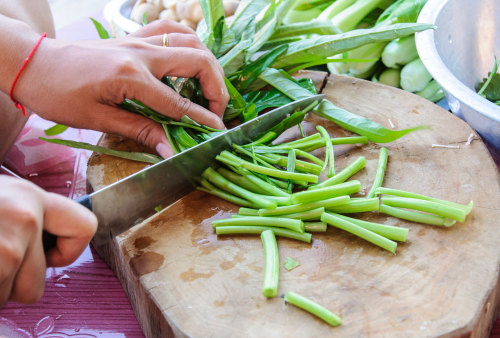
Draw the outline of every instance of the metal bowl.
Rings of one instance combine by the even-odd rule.
[[[104,16],[106,20],[110,23],[111,27],[116,35],[121,35],[127,33],[132,33],[136,31],[141,28],[141,25],[135,22],[130,19],[130,15],[133,7],[136,0],[113,0],[107,4],[104,9]]]
[[[437,28],[416,34],[417,50],[422,61],[430,73],[445,91],[447,100],[451,111],[463,119],[477,131],[491,146],[500,152],[500,107],[477,94],[475,89],[477,85],[492,69],[495,55],[500,58],[500,0],[429,0],[421,11],[418,22],[434,24]]]

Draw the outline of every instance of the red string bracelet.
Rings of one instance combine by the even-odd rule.
[[[13,95],[13,91],[17,81],[25,67],[41,43],[43,39],[47,36],[46,33],[42,33],[38,41],[32,50],[26,58],[15,78],[11,86],[10,91],[10,99],[14,102],[15,106],[23,112],[23,116],[26,116],[26,111],[24,105],[14,99]]]

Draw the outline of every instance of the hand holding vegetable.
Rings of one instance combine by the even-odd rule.
[[[178,24],[166,21],[159,21],[131,36],[107,40],[70,42],[45,38],[20,76],[14,90],[14,98],[43,117],[68,126],[98,130],[109,133],[119,134],[136,140],[158,151],[160,155],[167,157],[173,154],[162,127],[149,119],[117,108],[125,98],[138,100],[159,112],[176,120],[186,114],[198,123],[220,129],[224,128],[221,118],[228,101],[228,94],[224,83],[222,70],[214,56],[201,44],[192,31]],[[20,66],[40,36],[21,22],[0,15],[0,21],[5,30],[0,39],[1,49],[11,51],[0,69],[3,75],[0,81],[0,89],[7,94]],[[185,99],[159,80],[166,75],[198,79],[209,104],[208,110]],[[164,47],[162,41],[163,33],[169,33],[169,47]]]
[[[97,220],[91,212],[77,203],[59,195],[47,192],[27,181],[0,175],[0,215],[0,279],[0,307],[8,300],[26,303],[32,303],[38,300],[42,295],[45,282],[45,271],[47,266],[62,266],[67,265],[74,261],[83,251],[92,237],[97,227]],[[43,229],[58,236],[56,247],[44,252],[41,238]]]

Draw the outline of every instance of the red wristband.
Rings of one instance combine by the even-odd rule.
[[[15,106],[23,112],[23,116],[27,116],[26,115],[25,107],[19,102],[14,99],[13,95],[13,91],[16,83],[22,72],[42,41],[47,35],[45,34],[47,33],[42,33],[38,41],[32,50],[26,58],[15,78],[11,86],[9,96],[10,94],[10,99],[14,102]]]

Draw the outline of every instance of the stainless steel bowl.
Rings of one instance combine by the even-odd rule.
[[[109,22],[113,31],[115,35],[121,35],[127,33],[132,33],[136,31],[141,28],[141,25],[129,19],[133,7],[136,0],[112,0],[105,6],[104,11],[104,15],[105,19]]]
[[[500,0],[429,0],[424,7],[419,17],[418,22],[434,24],[437,28],[416,34],[417,50],[422,61],[435,80],[443,87],[451,111],[472,126],[491,146],[500,152],[500,107],[478,95],[475,89],[477,85],[492,69],[495,55],[500,58]]]

